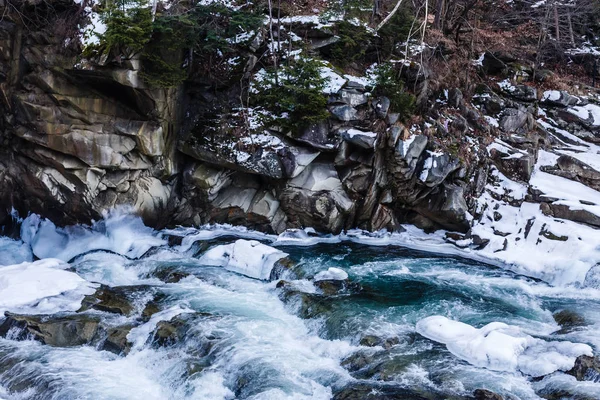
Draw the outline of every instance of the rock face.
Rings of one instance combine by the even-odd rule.
[[[167,115],[174,115],[178,99],[176,91],[152,91],[145,89],[137,78],[138,71],[132,62],[129,69],[111,68],[88,70],[74,68],[79,52],[76,48],[61,49],[62,38],[50,32],[29,32],[9,17],[0,27],[3,71],[2,93],[5,100],[1,105],[4,118],[2,125],[2,153],[0,157],[0,202],[5,207],[12,205],[24,214],[28,210],[48,215],[63,222],[75,222],[99,217],[102,210],[121,204],[128,204],[150,221],[155,221],[157,214],[166,208],[173,187],[164,178],[174,173],[169,137],[175,127],[167,121]],[[44,2],[37,11],[44,12],[43,8],[56,6],[60,9],[66,5]]]
[[[415,95],[421,113],[415,122],[406,127],[389,97],[375,95],[366,82],[338,77],[335,89],[327,91],[329,118],[288,131],[276,126],[261,130],[239,105],[241,85],[195,74],[177,89],[150,89],[141,78],[140,59],[95,59],[80,61],[81,47],[65,45],[64,37],[48,29],[24,30],[19,16],[9,11],[0,25],[0,106],[4,116],[0,124],[0,226],[7,224],[11,207],[23,214],[34,211],[63,225],[100,219],[103,211],[123,204],[131,207],[154,227],[182,224],[229,223],[278,234],[287,229],[313,227],[318,231],[336,233],[349,228],[401,231],[403,222],[431,231],[441,228],[466,233],[465,239],[481,238],[476,247],[491,241],[469,232],[485,212],[481,197],[485,193],[517,203],[527,200],[538,202],[546,215],[600,227],[600,220],[590,207],[571,207],[543,196],[530,185],[541,148],[558,156],[553,166],[543,166],[543,172],[577,182],[597,191],[600,187],[600,173],[593,159],[580,154],[599,139],[596,101],[562,91],[546,91],[539,96],[534,82],[515,82],[504,78],[515,70],[516,58],[502,52],[485,52],[480,73],[497,76],[480,85],[471,100],[458,87],[436,92],[439,83],[428,68],[413,62],[398,74]],[[297,22],[289,27],[298,37],[307,39],[310,48],[324,52],[338,38],[328,29]],[[256,73],[265,35],[257,35],[238,56],[248,59],[243,73],[246,78]],[[504,189],[493,189],[505,178],[526,186],[520,198],[509,197]],[[78,11],[78,3],[62,0],[51,0],[36,5],[37,9],[59,4],[64,10]],[[538,106],[555,125],[550,130],[538,116]],[[562,237],[542,228],[544,238]],[[104,307],[99,299],[90,308]]]

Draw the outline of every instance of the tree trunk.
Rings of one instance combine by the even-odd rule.
[[[436,12],[434,22],[434,28],[438,30],[442,31],[444,27],[444,18],[445,0],[438,0],[437,3]]]
[[[398,1],[394,8],[388,15],[375,29],[376,32],[380,30],[395,14],[399,9],[401,5],[403,0],[398,0]]]
[[[558,8],[556,3],[554,3],[554,9],[555,35],[555,39],[558,41],[560,41],[559,19],[558,12]]]

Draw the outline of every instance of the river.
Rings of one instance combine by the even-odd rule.
[[[104,350],[99,337],[82,346],[49,346],[29,335],[23,340],[14,327],[0,341],[0,399],[333,399],[456,399],[469,398],[475,389],[487,389],[509,398],[536,399],[562,393],[568,398],[600,398],[600,385],[597,375],[580,382],[560,369],[541,376],[528,372],[553,363],[558,355],[572,365],[575,355],[552,344],[566,341],[590,346],[596,352],[600,343],[600,290],[593,287],[554,287],[539,280],[515,274],[508,269],[450,255],[417,250],[359,237],[316,236],[309,230],[288,233],[280,237],[229,227],[181,228],[157,232],[144,226],[139,218],[116,212],[90,227],[78,226],[61,229],[33,215],[23,221],[18,235],[0,237],[0,291],[0,310],[21,314],[36,314],[48,319],[78,315],[100,321],[103,333],[114,327],[127,327],[128,354]],[[529,346],[515,365],[495,364],[481,365],[471,344],[449,344],[415,328],[418,323],[431,316],[441,316],[479,328],[496,321],[508,325],[500,332],[513,332]],[[259,280],[206,262],[206,250],[239,240],[257,240],[286,254],[286,263],[271,272],[271,280]],[[132,311],[126,315],[92,308],[78,313],[83,297],[95,292],[101,285],[121,288],[131,303]],[[330,269],[347,273],[347,281],[314,280],[314,276]],[[171,329],[168,341],[156,334],[159,325]],[[560,326],[554,318],[559,312],[569,322]],[[144,317],[149,302],[156,305],[157,311]]]

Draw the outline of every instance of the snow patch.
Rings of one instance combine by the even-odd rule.
[[[216,266],[220,266],[230,271],[244,275],[255,279],[268,280],[275,265],[279,260],[288,256],[288,254],[254,240],[248,240],[240,239],[235,242],[230,244],[217,246],[207,251],[200,259],[201,264]]]
[[[326,271],[322,271],[316,274],[314,278],[315,281],[332,280],[344,280],[348,279],[348,274],[343,270],[335,267],[331,267]]]
[[[417,322],[416,329],[419,334],[434,341],[445,344],[447,348],[451,353],[475,366],[493,370],[510,372],[517,371],[535,377],[547,375],[559,370],[566,371],[572,368],[577,357],[581,355],[592,356],[592,348],[585,344],[568,342],[546,341],[524,334],[519,327],[499,322],[493,322],[479,329],[467,324],[449,319],[443,316],[431,316]]]
[[[51,314],[63,311],[75,311],[80,308],[83,297],[94,293],[97,286],[79,277],[76,273],[64,270],[69,266],[58,259],[45,259],[42,260],[0,267],[0,316],[6,311],[31,314]]]

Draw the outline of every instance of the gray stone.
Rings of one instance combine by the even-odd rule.
[[[29,336],[47,345],[55,347],[71,347],[89,344],[98,339],[100,332],[100,322],[98,318],[85,315],[78,315],[65,317],[25,315],[20,315],[9,313],[5,313],[6,318],[0,326],[0,336],[5,337],[10,333],[13,340],[26,340]]]
[[[516,109],[506,109],[503,114],[499,122],[500,129],[507,133],[526,133],[532,130],[534,126],[534,119],[532,115],[528,112]]]
[[[537,89],[531,86],[520,84],[512,86],[512,85],[505,89],[503,87],[503,91],[514,99],[525,102],[532,102],[537,101]]]
[[[224,169],[218,169],[212,168],[204,164],[199,164],[187,172],[188,178],[191,184],[203,191],[209,201],[213,201],[221,190],[226,187],[231,183],[231,171]]]
[[[461,232],[467,232],[470,228],[470,224],[467,216],[468,208],[464,196],[464,189],[456,184],[445,183],[440,187],[440,191],[430,196],[414,208],[417,212],[425,216],[442,227],[449,230]]]
[[[317,230],[328,232],[340,232],[345,225],[348,218],[354,211],[354,203],[346,194],[336,171],[332,164],[318,163],[312,163],[297,177],[288,181],[280,197],[281,205],[288,217],[289,222],[299,227],[313,227]]]
[[[286,177],[290,178],[294,178],[300,174],[307,166],[319,156],[320,152],[315,150],[297,146],[286,145],[286,146],[279,150],[278,151],[284,171]]]
[[[324,151],[333,151],[337,150],[341,139],[338,135],[333,132],[330,132],[329,127],[327,122],[322,122],[320,123],[314,124],[302,129],[297,135],[293,136],[293,139],[306,144],[316,149]]]
[[[576,105],[581,101],[578,97],[570,95],[567,91],[547,91],[542,95],[541,103],[551,106],[562,107],[567,107]]]
[[[405,140],[399,140],[395,148],[395,156],[406,165],[406,170],[402,171],[404,176],[408,178],[412,177],[416,171],[418,162],[427,145],[428,141],[427,137],[423,135],[417,135]]]
[[[457,170],[460,166],[460,162],[458,158],[450,155],[447,153],[430,153],[429,157],[425,158],[424,164],[420,173],[420,179],[426,186],[431,187],[437,186],[443,182],[449,174]]]
[[[334,117],[341,121],[347,122],[359,119],[358,113],[352,106],[346,105],[336,105],[329,107],[329,110]]]
[[[344,103],[352,107],[356,107],[367,103],[369,98],[365,93],[359,90],[355,89],[342,89],[337,94],[339,101]]]
[[[375,110],[378,117],[382,119],[385,119],[387,115],[391,105],[389,98],[388,98],[384,96],[377,98],[373,103],[373,107]]]
[[[460,89],[456,88],[453,88],[448,91],[448,105],[455,108],[459,109],[465,106],[464,105],[463,95]]]
[[[340,132],[341,138],[345,141],[361,148],[366,149],[373,149],[375,145],[377,138],[377,134],[373,132],[364,132],[357,129],[351,128]]]

